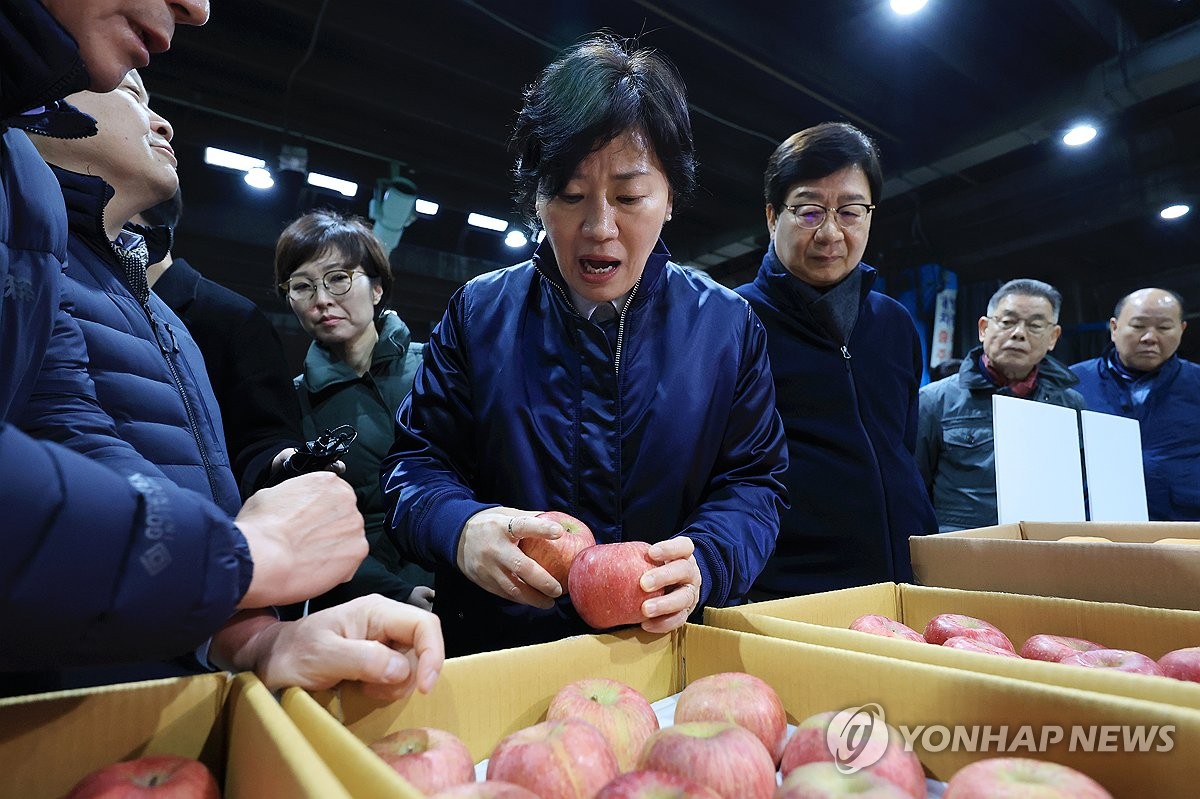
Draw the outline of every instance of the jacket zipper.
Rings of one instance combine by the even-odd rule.
[[[617,341],[614,359],[614,368],[615,374],[619,379],[620,369],[620,362],[623,345],[626,313],[636,294],[642,278],[639,276],[626,301],[619,316]],[[618,383],[618,394],[619,392],[619,381]]]

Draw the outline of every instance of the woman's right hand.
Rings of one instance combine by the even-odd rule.
[[[562,587],[548,572],[521,551],[516,542],[526,537],[559,538],[564,532],[559,523],[539,518],[537,512],[497,506],[477,513],[468,520],[460,536],[457,553],[457,564],[460,571],[472,581],[489,592],[511,601],[544,609],[553,607],[555,599],[562,595]]]

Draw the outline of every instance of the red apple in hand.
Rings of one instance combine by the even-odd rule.
[[[790,772],[776,792],[774,799],[835,799],[852,796],[858,799],[910,799],[910,795],[894,784],[866,770],[858,771],[852,774],[843,774],[833,762],[813,762],[797,768]]]
[[[645,743],[659,728],[658,719],[649,701],[638,691],[618,681],[604,678],[591,678],[577,681],[561,688],[552,700],[547,713],[547,720],[576,718],[590,723],[602,733],[612,749],[622,773],[635,768]]]
[[[560,583],[564,594],[569,593],[569,569],[578,552],[596,543],[593,534],[586,524],[570,515],[559,511],[547,511],[537,517],[558,523],[565,531],[563,535],[557,539],[549,539],[536,536],[521,538],[517,546],[527,555],[540,565]]]
[[[643,769],[662,771],[688,778],[710,787],[723,799],[771,799],[776,786],[775,769],[771,755],[755,735],[744,728],[728,722],[693,722],[678,724],[662,729],[648,740],[640,765]]]
[[[392,733],[370,744],[370,748],[403,778],[422,792],[428,794],[456,785],[475,781],[474,761],[465,744],[456,736],[449,732],[433,728],[409,728]]]
[[[1103,649],[1102,645],[1083,639],[1066,636],[1039,634],[1030,637],[1022,646],[1020,650],[1020,656],[1027,659],[1032,659],[1056,663],[1068,656],[1081,652]]]
[[[768,684],[756,676],[739,672],[727,672],[700,678],[688,684],[677,698],[674,718],[675,724],[702,721],[723,721],[737,724],[749,730],[763,743],[772,757],[773,763],[778,763],[786,738],[787,721],[783,705],[776,691]]]
[[[571,587],[571,601],[585,623],[596,629],[605,629],[621,625],[639,624],[645,620],[641,605],[648,599],[664,595],[663,588],[648,593],[641,588],[640,579],[645,572],[659,565],[648,556],[649,544],[639,540],[591,546],[578,554],[571,566],[568,579]]]
[[[924,637],[929,643],[941,644],[950,638],[960,636],[974,638],[1011,651],[1016,651],[1010,640],[997,627],[983,620],[960,614],[941,614],[932,618],[925,629]]]
[[[536,794],[521,786],[497,780],[489,780],[459,785],[434,794],[430,799],[541,799]]]
[[[900,732],[878,718],[875,723],[880,724],[886,729],[887,741],[881,757],[870,765],[863,767],[858,773],[870,773],[896,786],[904,795],[913,799],[925,799],[927,792],[924,770],[916,754],[905,750]],[[830,725],[843,711],[828,711],[808,717],[799,724],[784,748],[780,770],[786,779],[792,772],[810,763],[837,763],[830,744]],[[836,729],[832,732],[836,735],[841,731]]]
[[[659,771],[637,770],[622,775],[608,784],[596,795],[595,799],[721,799],[720,795],[709,788],[684,777]]]
[[[963,767],[951,777],[942,799],[1029,799],[1033,797],[1040,799],[1112,799],[1111,795],[1099,784],[1083,773],[1056,763],[1025,758],[1004,757],[980,760]]]
[[[955,649],[1020,659],[1019,655],[1009,649],[976,639],[964,636],[955,636],[944,641],[942,646]]]
[[[900,622],[883,615],[873,614],[862,615],[850,624],[849,629],[877,635],[925,643],[925,638],[919,633]]]
[[[1154,660],[1140,653],[1117,649],[1099,649],[1074,654],[1063,659],[1059,663],[1095,668],[1109,669],[1123,672],[1162,676],[1162,671]]]
[[[509,782],[525,787],[543,799],[589,799],[620,772],[617,761],[603,735],[591,725],[576,718],[544,722],[519,730],[502,740],[492,752],[487,769],[487,779]]]
[[[150,755],[133,760],[116,763],[101,768],[84,777],[67,795],[66,799],[220,799],[220,791],[215,779],[204,764],[192,758],[173,755]]]
[[[1164,676],[1186,681],[1200,682],[1200,647],[1190,647],[1172,651],[1165,654],[1158,660],[1158,664]]]

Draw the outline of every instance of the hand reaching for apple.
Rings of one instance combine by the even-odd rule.
[[[643,612],[647,619],[640,625],[649,633],[664,633],[683,626],[700,601],[702,577],[694,556],[694,545],[691,539],[685,536],[678,536],[652,544],[647,556],[662,565],[648,571],[641,577],[641,588],[646,591],[664,589],[666,593],[662,596],[646,600],[643,604]]]
[[[535,537],[556,540],[565,532],[559,523],[538,517],[538,512],[502,507],[496,507],[479,512],[467,520],[460,537],[457,552],[457,565],[461,572],[479,586],[496,595],[517,603],[548,609],[562,593],[562,585],[541,566],[520,549],[518,543],[521,539]]]

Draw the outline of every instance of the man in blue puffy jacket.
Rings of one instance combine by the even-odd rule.
[[[353,678],[382,681],[382,693],[430,685],[442,656],[436,621],[413,615],[402,617],[370,600],[295,627],[258,615],[230,620],[236,610],[286,603],[319,593],[351,575],[367,549],[352,491],[331,474],[309,475],[252,497],[233,520],[213,502],[177,486],[118,437],[111,418],[98,405],[80,329],[61,299],[61,274],[66,255],[67,221],[58,185],[20,128],[37,127],[56,136],[79,137],[94,133],[94,121],[57,99],[74,90],[112,90],[130,69],[168,47],[176,24],[202,25],[208,15],[208,0],[6,0],[0,11],[0,352],[0,499],[6,512],[6,554],[0,569],[0,693],[52,688],[47,671],[61,666],[164,657],[194,647],[225,625],[224,649],[232,667],[262,667],[270,683],[326,685]],[[70,448],[32,438],[21,429],[34,404],[52,402]],[[315,670],[305,668],[303,656],[318,652],[324,656]],[[394,643],[416,650],[397,652]]]

